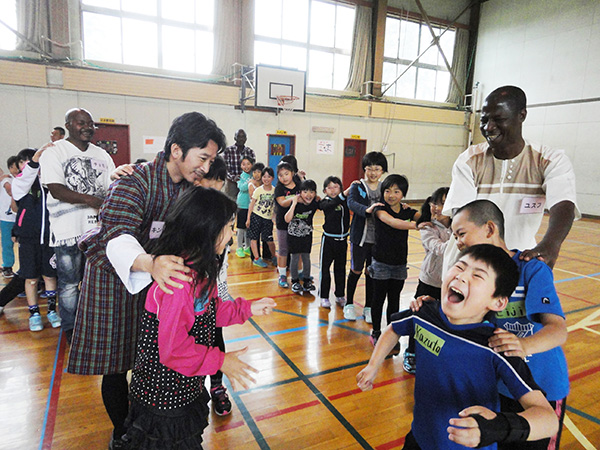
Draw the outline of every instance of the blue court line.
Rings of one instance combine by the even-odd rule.
[[[47,400],[42,427],[42,430],[40,440],[39,450],[42,450],[45,436],[46,427],[48,419],[49,412],[51,401],[52,392],[54,383],[60,350],[60,346],[63,332],[62,333],[62,328],[59,333],[54,362]]]
[[[272,336],[285,334],[305,330],[309,328],[308,326],[299,327],[281,330],[267,333]],[[259,338],[261,335],[253,335],[237,338],[225,341],[226,344]],[[327,325],[327,323],[318,323],[317,326],[321,327]]]
[[[589,306],[566,312],[565,313],[566,315],[569,314],[575,313],[588,310],[593,309],[600,307],[600,305],[592,305],[590,306]]]
[[[582,279],[584,279],[588,277],[592,277],[600,275],[600,272],[596,273],[595,273],[584,276],[580,276],[569,278],[559,280],[555,280],[554,282],[555,284],[565,282],[577,280]]]
[[[319,390],[308,378],[281,349],[259,326],[251,317],[249,321],[262,336],[288,365],[298,376],[301,380],[313,393],[317,398],[334,416],[347,430],[361,446],[362,448],[371,450],[372,448],[358,432],[334,406]]]
[[[566,407],[567,411],[573,412],[573,413],[578,415],[596,424],[600,425],[600,419],[599,419],[588,414],[582,411],[576,409],[568,405]]]
[[[369,332],[349,327],[342,324],[346,323],[351,322],[345,319],[342,319],[337,321],[331,322],[332,325],[361,334],[370,336]],[[294,316],[299,318],[308,319],[310,318],[308,316],[297,313],[276,309],[273,310],[273,311]],[[328,324],[331,323],[327,320],[322,319],[318,319],[318,321],[324,324]]]
[[[226,384],[228,389],[229,394],[233,399],[241,413],[244,420],[248,426],[253,435],[261,450],[270,450],[270,447],[255,422],[239,395],[239,393],[232,389],[232,387],[227,377],[224,377],[223,380]]]

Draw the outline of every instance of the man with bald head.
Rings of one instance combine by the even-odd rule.
[[[457,158],[452,171],[452,182],[444,207],[443,215],[451,215],[453,211],[476,199],[489,199],[501,209],[505,217],[506,229],[505,240],[509,248],[522,250],[521,259],[528,260],[535,258],[545,261],[550,267],[554,266],[562,243],[566,237],[575,219],[581,217],[576,202],[575,176],[571,163],[563,150],[558,150],[526,140],[522,135],[522,126],[527,116],[526,95],[520,88],[513,86],[502,86],[488,95],[481,109],[480,130],[486,142],[471,146]],[[547,231],[538,243],[535,238],[545,210],[549,210],[549,223]],[[454,262],[445,256],[444,267]],[[447,251],[451,253],[450,244]]]
[[[50,192],[47,205],[50,219],[51,243],[55,251],[57,264],[58,294],[63,329],[69,342],[72,334],[79,296],[79,284],[82,279],[85,260],[77,245],[78,238],[97,225],[99,208],[107,194],[111,182],[110,177],[115,168],[114,163],[106,151],[92,143],[95,127],[91,114],[84,109],[74,108],[66,112],[65,127],[68,132],[68,138],[56,141],[44,151],[40,159],[42,183],[47,186]]]
[[[242,170],[240,166],[242,158],[245,156],[250,156],[255,161],[256,159],[254,150],[246,146],[245,145],[247,138],[246,132],[242,129],[240,129],[234,134],[235,145],[227,147],[223,155],[224,158],[227,165],[227,178],[224,192],[235,201],[237,198],[238,191],[237,182],[239,181]]]
[[[571,164],[564,151],[531,142],[523,137],[522,128],[527,115],[526,95],[520,88],[513,86],[503,86],[491,92],[487,97],[481,109],[480,130],[486,142],[471,146],[457,158],[452,171],[452,182],[442,213],[450,216],[456,209],[476,199],[488,199],[499,207],[505,218],[505,243],[510,250],[524,250],[518,257],[526,261],[536,258],[546,263],[552,268],[557,260],[561,245],[568,234],[574,219],[581,217],[576,204],[575,175]],[[509,326],[519,331],[518,338],[530,339],[534,331],[533,324],[529,329],[519,325],[518,319],[530,316],[523,303],[522,307],[513,308]],[[444,265],[446,269],[455,262],[456,241],[451,239],[444,255]],[[540,241],[535,242],[545,209],[549,212],[548,228]],[[553,439],[549,447],[548,441],[537,441],[521,448],[558,448],[558,443]],[[510,412],[510,406],[502,404],[502,412]],[[456,237],[460,240],[465,230],[457,230]],[[557,371],[556,367],[545,367],[546,371]],[[539,303],[547,303],[548,299],[539,297]],[[533,320],[542,323],[545,319],[538,317]],[[524,296],[523,292],[515,292],[515,296]],[[507,444],[506,448],[518,448]]]

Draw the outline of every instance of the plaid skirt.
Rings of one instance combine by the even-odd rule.
[[[99,375],[123,373],[133,369],[139,326],[147,292],[147,288],[135,295],[130,294],[110,265],[101,266],[87,261],[85,268],[67,369],[69,373],[84,375]]]

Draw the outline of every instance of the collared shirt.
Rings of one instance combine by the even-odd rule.
[[[240,151],[237,145],[228,146],[223,154],[223,156],[227,166],[227,179],[234,183],[238,181],[242,171],[240,165],[241,161],[244,156],[249,156],[256,160],[255,153],[251,148],[246,146]]]

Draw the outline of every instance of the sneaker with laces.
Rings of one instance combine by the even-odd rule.
[[[251,254],[251,248],[249,247],[244,247],[244,254],[245,252],[246,256],[250,256]]]
[[[325,298],[321,298],[320,305],[321,307],[326,308],[331,308],[331,305],[329,299]]]
[[[227,393],[227,389],[222,385],[217,387],[210,390],[210,392],[213,408],[215,413],[220,416],[224,416],[231,413],[232,406]]]
[[[11,267],[5,267],[7,268],[2,268],[2,276],[5,278],[13,278],[14,276],[14,274]]]
[[[29,330],[33,332],[42,331],[44,327],[43,328],[42,318],[40,314],[38,313],[34,313],[29,319]]]
[[[346,298],[344,297],[336,297],[336,302],[339,306],[343,308],[346,304]]]
[[[305,279],[303,284],[303,288],[305,292],[309,292],[315,290],[316,288],[311,279]]]
[[[17,297],[20,298],[26,298],[27,296],[25,292],[22,292],[18,294]]]
[[[372,323],[372,319],[371,308],[369,307],[365,307],[363,311],[364,318],[365,322],[370,324]]]
[[[236,250],[236,254],[239,258],[243,258],[247,256],[245,252],[244,253],[244,249],[240,247]]]
[[[381,335],[381,331],[374,331],[374,329],[371,333],[369,340],[373,346],[374,347],[375,347],[377,343],[379,338]]]
[[[348,304],[344,306],[343,311],[344,318],[347,320],[354,321],[356,320],[356,316],[353,304]]]
[[[289,284],[287,281],[287,277],[284,275],[280,275],[279,277],[278,284],[280,287],[285,288],[289,288]]]
[[[407,351],[405,351],[403,357],[403,368],[407,373],[415,375],[416,371],[416,355]]]
[[[253,261],[253,264],[259,267],[264,268],[268,267],[268,265],[262,258],[258,258]]]
[[[53,328],[57,328],[61,326],[61,319],[58,314],[54,311],[48,311],[47,316],[47,318]]]
[[[304,291],[302,286],[299,281],[295,282],[294,282],[291,287],[292,292],[302,295],[302,294]]]

